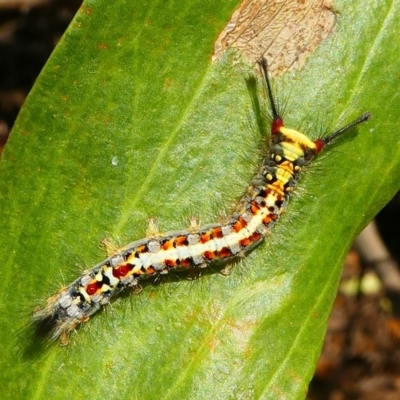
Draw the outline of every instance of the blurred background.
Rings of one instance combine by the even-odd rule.
[[[324,346],[307,396],[309,400],[324,399],[334,400],[351,399],[376,399],[395,400],[400,399],[400,274],[398,267],[400,256],[400,194],[397,194],[356,241],[346,258],[340,287],[328,325]],[[47,59],[82,2],[77,0],[0,0],[0,155],[19,110]]]

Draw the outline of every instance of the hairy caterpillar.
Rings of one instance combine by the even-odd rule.
[[[164,233],[132,242],[92,268],[85,271],[73,282],[48,299],[44,307],[34,310],[33,323],[47,326],[51,332],[51,338],[60,340],[61,345],[68,344],[70,333],[124,290],[138,288],[143,280],[169,273],[171,271],[187,271],[205,268],[214,263],[225,263],[246,254],[259,244],[277,222],[287,206],[291,192],[300,179],[302,168],[340,135],[351,128],[370,119],[370,114],[366,113],[342,128],[324,137],[312,141],[302,133],[285,127],[282,119],[278,112],[269,81],[266,61],[263,57],[259,63],[265,81],[272,112],[271,136],[269,150],[257,173],[253,178],[235,210],[224,223],[216,223],[198,227],[197,221],[192,221],[191,229]]]

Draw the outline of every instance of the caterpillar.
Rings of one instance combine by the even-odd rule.
[[[247,254],[259,244],[279,220],[281,215],[285,210],[292,192],[298,183],[303,167],[339,136],[350,129],[368,120],[371,115],[367,112],[345,126],[325,136],[312,141],[302,133],[285,127],[282,117],[278,113],[268,74],[268,66],[265,58],[261,58],[258,62],[264,81],[271,109],[272,118],[269,150],[234,211],[224,222],[199,226],[198,220],[193,220],[190,229],[157,234],[135,241],[120,249],[92,268],[84,271],[77,279],[47,299],[45,305],[34,310],[33,319],[34,324],[48,327],[50,339],[59,339],[60,345],[67,345],[71,333],[119,294],[129,289],[138,289],[144,280],[158,277],[173,271],[187,271],[200,270],[216,263],[228,263]]]

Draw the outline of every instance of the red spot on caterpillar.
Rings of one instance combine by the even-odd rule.
[[[262,222],[264,225],[268,225],[271,221],[271,214],[267,215],[267,216],[263,218]]]
[[[190,267],[192,266],[192,262],[190,258],[186,258],[181,260],[180,265],[183,267]]]
[[[252,215],[256,215],[260,209],[260,208],[256,202],[252,200],[250,210],[252,214]]]
[[[97,293],[101,288],[101,283],[97,281],[87,285],[85,289],[88,295],[91,296]]]
[[[261,239],[262,235],[260,233],[256,232],[254,232],[251,238],[252,241],[255,242],[256,242]]]
[[[241,223],[242,227],[246,227],[247,225],[247,223],[241,215],[239,218],[239,222]]]
[[[326,144],[324,140],[322,139],[316,139],[314,142],[314,143],[316,146],[316,153],[319,154],[317,153],[321,152],[325,145]]]
[[[248,247],[254,243],[261,239],[262,235],[257,232],[254,232],[250,237],[242,239],[240,242],[240,245],[244,247]]]
[[[232,228],[233,228],[235,232],[240,232],[243,228],[243,226],[240,220],[239,220],[233,224]]]
[[[229,248],[225,247],[223,248],[218,252],[218,256],[221,258],[227,258],[231,256],[232,254]]]
[[[222,238],[223,236],[223,235],[221,227],[215,227],[217,228],[213,228],[211,232],[211,236],[213,239],[218,238]]]
[[[114,276],[117,278],[123,277],[127,275],[133,268],[134,267],[130,264],[124,264],[126,265],[122,265],[117,268],[114,268],[112,272],[113,272],[113,276]]]
[[[245,238],[239,241],[239,242],[242,247],[248,247],[251,243],[250,239],[249,238]]]
[[[185,236],[178,236],[175,240],[176,247],[177,246],[187,246],[188,244],[187,237]]]
[[[275,214],[271,213],[267,215],[262,221],[264,225],[268,225],[271,221],[275,221],[276,220],[278,216]]]
[[[205,251],[204,254],[203,254],[206,259],[211,260],[215,259],[216,257],[216,256],[215,252],[209,251]]]
[[[164,261],[164,263],[168,268],[172,268],[176,267],[176,261],[174,260],[168,259]]]
[[[280,117],[277,116],[273,119],[271,127],[271,133],[272,135],[279,134],[280,132],[280,128],[284,126],[283,121]]]
[[[173,240],[167,240],[163,242],[161,247],[163,250],[167,250],[173,248],[173,242],[174,244]]]
[[[206,243],[211,240],[210,232],[206,232],[201,234],[201,238],[200,239],[201,243]]]
[[[153,266],[149,266],[146,270],[146,273],[148,274],[152,274],[156,271],[155,270]]]

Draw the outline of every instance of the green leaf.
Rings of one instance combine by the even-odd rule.
[[[237,265],[229,277],[211,273],[194,282],[182,280],[146,288],[140,295],[116,300],[110,308],[91,319],[65,349],[53,344],[44,349],[32,340],[29,325],[20,332],[36,304],[104,257],[97,246],[104,237],[130,241],[145,235],[145,219],[150,216],[159,217],[162,230],[182,228],[188,215],[199,214],[204,223],[213,222],[222,206],[229,206],[243,191],[259,160],[260,139],[247,81],[252,68],[235,64],[232,57],[211,65],[213,42],[237,5],[235,1],[219,3],[195,0],[184,3],[90,1],[86,0],[37,81],[20,114],[1,160],[0,198],[2,213],[2,228],[0,234],[2,269],[0,310],[2,317],[0,356],[3,398],[40,399],[101,399],[303,398],[315,367],[341,271],[341,263],[354,238],[399,188],[399,136],[397,129],[400,111],[397,105],[399,4],[381,1],[368,6],[362,1],[336,3],[338,18],[335,32],[310,56],[303,70],[285,75],[273,83],[278,95],[287,100],[285,119],[287,127],[306,126],[311,137],[369,110],[374,118],[359,129],[358,135],[345,136],[310,166],[283,219],[266,242]]]

